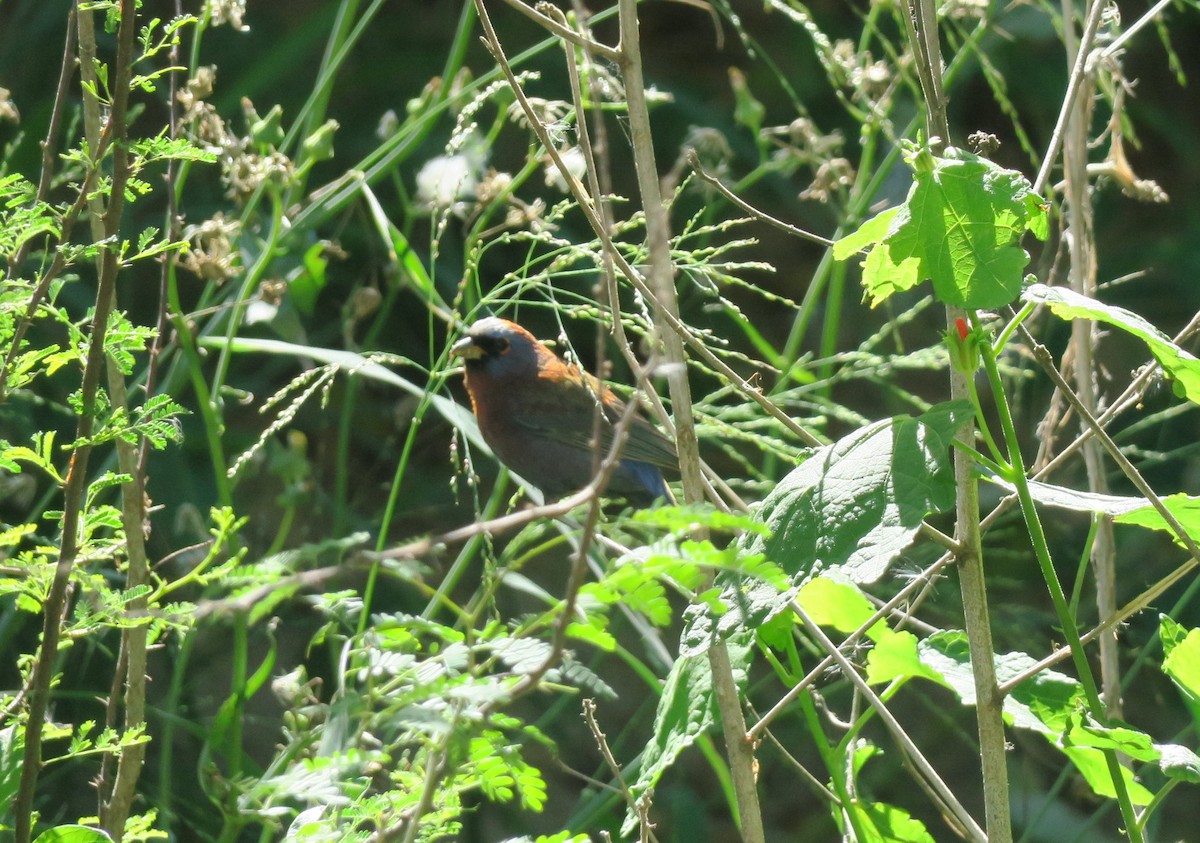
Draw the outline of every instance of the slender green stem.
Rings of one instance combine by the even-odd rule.
[[[1043,528],[1033,499],[1020,450],[1019,438],[1010,412],[994,354],[989,343],[980,343],[981,356],[992,390],[1009,454],[1009,462],[1012,467],[1011,479],[1016,488],[1021,508],[1037,560],[1048,589],[1063,634],[1067,641],[1090,712],[1098,720],[1103,721],[1106,713],[1073,616],[1053,563]],[[1106,749],[1104,755],[1128,835],[1133,843],[1140,843],[1143,839],[1121,766],[1114,750]]]

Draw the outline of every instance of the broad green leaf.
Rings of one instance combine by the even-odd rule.
[[[743,542],[748,553],[762,553],[785,569],[797,583],[820,571],[835,571],[852,582],[869,583],[881,578],[891,561],[909,545],[928,514],[953,507],[954,483],[948,448],[955,429],[970,413],[967,403],[946,405],[918,419],[899,417],[873,424],[815,452],[776,486],[757,513],[770,530],[770,536],[751,535]]]
[[[1116,517],[1147,506],[1147,499],[1140,497],[1119,496],[1081,491],[1042,482],[1030,480],[1028,483],[1031,495],[1037,503],[1057,508],[1078,512],[1099,513]],[[1014,494],[1017,490],[1013,484],[988,472],[983,474],[984,479]]]
[[[1100,796],[1114,800],[1116,794],[1108,763],[1102,750],[1089,747],[1059,747],[1080,773],[1095,793]],[[1154,795],[1134,779],[1133,772],[1124,766],[1119,766],[1120,774],[1124,780],[1131,800],[1134,805],[1142,806],[1147,805],[1152,801]]]
[[[922,822],[914,818],[905,810],[896,806],[880,802],[860,800],[851,801],[852,808],[857,814],[867,836],[863,843],[936,843]]]
[[[1146,343],[1151,353],[1162,367],[1166,376],[1174,380],[1178,394],[1195,403],[1200,403],[1200,360],[1177,345],[1167,336],[1142,317],[1128,310],[1103,303],[1063,287],[1051,287],[1041,284],[1033,284],[1023,294],[1024,300],[1045,304],[1057,316],[1066,320],[1082,318],[1103,322],[1130,333]]]
[[[1020,173],[1002,168],[988,160],[959,150],[950,150],[945,158],[935,158],[926,150],[912,150],[906,157],[915,170],[915,181],[904,203],[875,217],[834,245],[834,257],[842,260],[870,246],[863,268],[863,285],[872,308],[893,294],[910,288],[926,278],[932,281],[937,297],[946,304],[970,308],[991,308],[1008,304],[1018,296],[1029,256],[1018,244],[1026,230],[1043,239],[1048,235],[1046,204]]]
[[[835,822],[845,831],[847,825],[844,811],[853,811],[855,819],[854,828],[863,832],[860,840],[864,843],[933,843],[934,839],[929,834],[924,825],[901,808],[864,797],[854,799],[848,804],[830,804]],[[873,758],[884,755],[881,749],[868,741],[860,739],[853,748],[850,762],[853,776],[857,780],[867,763]]]
[[[894,681],[922,677],[946,686],[946,681],[940,673],[923,662],[920,655],[919,641],[912,632],[887,630],[877,636],[875,646],[868,652],[866,678],[870,684],[885,684]]]
[[[1173,744],[1155,745],[1160,754],[1158,761],[1160,769],[1169,777],[1191,783],[1200,783],[1200,756],[1186,747]]]
[[[1080,725],[1080,713],[1083,707],[1083,693],[1077,681],[1051,670],[1046,670],[1017,686],[1004,702],[1004,717],[1012,726],[1038,732],[1053,746],[1067,756],[1098,795],[1113,798],[1115,793],[1108,765],[1100,746],[1134,749],[1145,756],[1150,739],[1132,729]],[[966,705],[975,705],[976,696],[965,634],[958,631],[934,634],[920,643],[921,660],[939,673]],[[1037,662],[1025,653],[1009,653],[995,657],[998,682],[1002,683],[1024,672]],[[1132,771],[1120,767],[1132,800],[1139,805],[1147,805],[1153,795],[1133,779]],[[1154,760],[1158,755],[1150,751],[1147,760]]]
[[[949,444],[957,427],[974,413],[967,402],[954,402],[933,408],[918,419],[899,417],[873,424],[815,452],[781,481],[758,509],[757,515],[768,532],[742,535],[742,554],[762,555],[783,569],[796,587],[820,573],[857,583],[875,582],[914,539],[926,515],[953,507],[954,487]],[[745,629],[759,629],[786,608],[795,591],[734,573],[718,579],[725,611],[718,616],[706,606],[694,604],[685,611],[686,626],[681,641],[681,652],[694,655],[704,651],[711,642]]]
[[[1162,503],[1191,537],[1200,537],[1200,497],[1193,497],[1183,493],[1178,493],[1162,499]],[[1135,525],[1170,533],[1176,544],[1182,545],[1182,541],[1167,524],[1163,517],[1155,507],[1143,501],[1141,507],[1121,514],[1114,519],[1115,523]]]
[[[1084,746],[1099,749],[1112,749],[1140,761],[1155,761],[1161,755],[1149,735],[1145,733],[1127,726],[1106,726],[1082,721],[1080,714],[1072,718],[1070,727],[1061,738],[1063,746]]]
[[[916,229],[920,232],[918,250],[939,299],[947,304],[971,308],[991,308],[1008,304],[1019,295],[1029,255],[1017,245],[1031,223],[1031,206],[1026,200],[1033,192],[1024,177],[1015,171],[1005,170],[984,159],[973,156],[939,161],[930,175],[917,174],[917,194],[910,199]],[[1033,220],[1045,214],[1043,209],[1032,214]]]
[[[1167,639],[1163,637],[1163,643],[1165,656],[1162,665],[1163,672],[1167,674],[1186,697],[1193,703],[1200,704],[1200,629],[1191,629],[1182,639],[1168,645]]]
[[[903,247],[897,247],[887,244],[881,244],[871,250],[863,264],[863,275],[866,298],[873,309],[892,295],[914,288],[926,278],[923,272],[920,257],[905,251]]]
[[[901,205],[885,210],[863,223],[856,231],[849,234],[836,241],[832,247],[833,255],[837,260],[844,260],[852,256],[856,253],[883,240],[889,232],[889,228],[899,212]]]
[[[42,833],[35,839],[34,843],[111,843],[112,839],[109,835],[99,829],[87,826],[70,824],[58,826]]]
[[[655,786],[665,770],[671,766],[679,755],[716,722],[718,718],[710,668],[707,653],[678,657],[664,684],[656,712],[653,736],[643,752],[638,777],[631,789],[636,797]],[[729,656],[738,685],[743,687],[750,646],[744,641],[728,641]],[[629,812],[622,827],[622,836],[631,834],[637,823],[636,815]]]
[[[856,630],[875,614],[875,608],[855,584],[835,581],[825,577],[817,577],[804,584],[796,595],[796,600],[816,624],[833,628],[847,634]],[[887,631],[887,624],[880,619],[866,634],[874,640]]]

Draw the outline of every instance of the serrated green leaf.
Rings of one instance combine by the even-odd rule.
[[[1122,741],[1128,741],[1130,747],[1142,747],[1145,741],[1131,730],[1120,727],[1115,729],[1089,725],[1086,729],[1081,726],[1080,717],[1084,706],[1082,689],[1077,681],[1054,671],[1046,670],[1018,685],[1004,701],[1004,716],[1013,726],[1037,732],[1071,761],[1095,793],[1110,799],[1115,797],[1110,771],[1102,749],[1090,744],[1113,746]],[[934,634],[920,643],[921,660],[942,675],[946,682],[967,705],[974,705],[976,698],[965,633],[957,632]],[[1009,653],[995,656],[997,679],[1001,683],[1025,672],[1037,662],[1025,653]],[[1153,795],[1135,780],[1131,771],[1124,767],[1119,767],[1132,800],[1139,805],[1147,804]]]
[[[688,747],[718,720],[710,666],[706,652],[678,658],[673,665],[662,690],[655,715],[654,732],[642,755],[642,763],[637,780],[631,789],[636,796],[655,786],[662,775]],[[749,645],[744,641],[727,641],[730,661],[739,687],[745,683],[745,671],[749,656]],[[622,835],[628,835],[636,828],[637,816],[629,811],[622,827]]]
[[[834,570],[853,582],[873,583],[911,542],[926,515],[953,507],[954,485],[948,446],[954,430],[971,410],[963,401],[926,418],[900,417],[871,425],[819,450],[778,484],[761,506],[757,514],[770,529],[770,537],[753,536],[742,542],[747,553],[761,553],[784,568],[799,583],[815,572]]]
[[[914,288],[925,278],[919,257],[910,252],[911,244],[901,242],[896,244],[882,243],[871,250],[863,264],[863,275],[864,295],[873,309],[892,295]]]
[[[910,162],[925,162],[915,168],[915,182],[902,206],[881,213],[835,245],[834,257],[842,260],[871,244],[872,248],[863,265],[863,284],[867,298],[873,307],[895,293],[908,289],[925,279],[931,279],[938,298],[949,305],[978,309],[998,307],[1009,303],[1019,294],[1029,256],[1018,243],[1027,230],[1043,240],[1049,232],[1045,204],[1020,173],[1002,168],[986,159],[956,150],[944,157],[910,156]]]
[[[832,249],[834,258],[838,260],[844,260],[863,250],[880,242],[888,234],[890,226],[900,210],[900,205],[885,210],[863,223],[856,231],[843,237],[834,243]]]
[[[1017,245],[1025,229],[1027,184],[1019,173],[1003,170],[984,159],[969,157],[961,159],[940,159],[931,174],[917,174],[917,193],[909,200],[913,208],[913,222],[919,234],[919,244],[913,251],[923,258],[923,271],[931,278],[938,297],[947,304],[969,308],[991,308],[1006,305],[1018,296],[1029,255]]]
[[[775,487],[756,513],[770,533],[743,536],[740,549],[743,554],[762,555],[782,569],[794,584],[790,589],[770,581],[755,581],[737,573],[718,578],[724,612],[714,613],[705,605],[692,604],[686,611],[680,652],[691,655],[705,651],[711,642],[743,630],[760,628],[788,606],[795,588],[820,572],[857,583],[874,582],[885,573],[889,564],[912,542],[926,515],[953,507],[954,487],[949,444],[957,427],[974,413],[967,401],[937,406],[919,419],[904,417],[881,421],[817,451]]]

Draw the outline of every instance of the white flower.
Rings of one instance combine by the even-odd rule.
[[[576,146],[560,151],[560,157],[567,172],[571,178],[577,181],[581,181],[585,178],[587,164],[582,148]],[[546,186],[553,186],[564,192],[569,192],[568,184],[563,175],[553,161],[547,157],[545,175]]]
[[[417,175],[416,179],[418,200],[424,205],[435,210],[451,207],[460,199],[473,198],[479,181],[478,169],[466,154],[459,154],[438,156],[426,162]]]

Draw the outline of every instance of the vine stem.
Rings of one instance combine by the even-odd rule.
[[[149,566],[145,546],[144,480],[138,446],[119,437],[114,443],[119,471],[131,479],[121,484],[121,514],[127,564],[126,586],[133,591],[149,582]],[[106,728],[116,728],[119,708],[124,705],[123,729],[127,731],[145,727],[145,710],[148,630],[144,622],[123,629],[113,685],[106,707]],[[122,841],[126,822],[132,807],[146,752],[146,742],[141,741],[122,747],[118,756],[105,755],[97,787],[99,798],[98,814],[102,826],[115,841]],[[87,83],[82,91],[85,138],[94,149],[99,145],[102,128],[100,104],[95,93],[101,90],[96,71],[96,41],[92,9],[82,8],[76,17],[82,79]],[[125,377],[115,359],[110,356],[106,358],[107,387],[113,408],[128,408],[128,398]],[[100,243],[106,236],[105,205],[99,194],[88,198],[92,239]],[[149,600],[143,595],[131,598],[126,609],[131,616],[145,615]],[[110,308],[115,308],[116,284],[109,288]],[[97,259],[97,270],[103,273],[103,255]]]
[[[994,353],[989,343],[980,343],[981,356],[996,403],[996,408],[1004,435],[1011,471],[1010,479],[1016,488],[1022,512],[1034,551],[1052,600],[1062,633],[1067,641],[1089,711],[1094,718],[1104,718],[1104,708],[1076,624],[1055,569],[1026,475],[1018,437],[1007,402]],[[1143,839],[1124,776],[1115,751],[1106,748],[1103,752],[1127,833],[1132,843],[1142,843]]]
[[[14,806],[14,838],[17,843],[29,843],[32,834],[34,794],[42,763],[41,744],[70,579],[78,552],[87,478],[87,469],[92,447],[87,441],[93,432],[96,411],[95,402],[99,382],[106,365],[104,347],[119,266],[116,246],[105,246],[81,390],[83,410],[77,424],[76,439],[83,442],[71,455],[64,493],[61,546],[54,576],[43,610],[42,639],[30,682],[29,707],[21,774]],[[117,242],[129,175],[129,155],[125,141],[136,22],[135,0],[121,0],[115,75],[107,135],[112,138],[113,160],[111,194],[104,218],[105,236]]]

